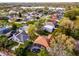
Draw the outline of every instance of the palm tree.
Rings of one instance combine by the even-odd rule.
[[[36,33],[37,27],[36,29],[35,25],[30,24],[28,30],[28,34],[30,37],[30,38],[34,40],[36,37]]]

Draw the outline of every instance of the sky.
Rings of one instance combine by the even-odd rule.
[[[38,2],[36,3],[41,2],[79,2],[79,0],[0,0],[0,3],[5,2],[27,2],[25,3],[32,2]]]

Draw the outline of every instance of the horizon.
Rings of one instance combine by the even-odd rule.
[[[57,0],[0,0],[0,4],[2,2],[11,2],[9,3],[14,2],[27,2],[25,3],[34,2],[38,2],[36,3],[40,2],[42,3],[45,2],[72,2],[70,1],[74,2],[78,2],[78,0],[59,0],[61,1]]]

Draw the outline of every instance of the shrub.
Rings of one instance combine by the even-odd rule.
[[[40,56],[48,56],[48,52],[43,48],[41,48],[40,52],[36,55]]]

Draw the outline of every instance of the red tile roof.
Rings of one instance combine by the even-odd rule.
[[[55,14],[51,16],[51,21],[53,22],[57,20],[57,14]]]

